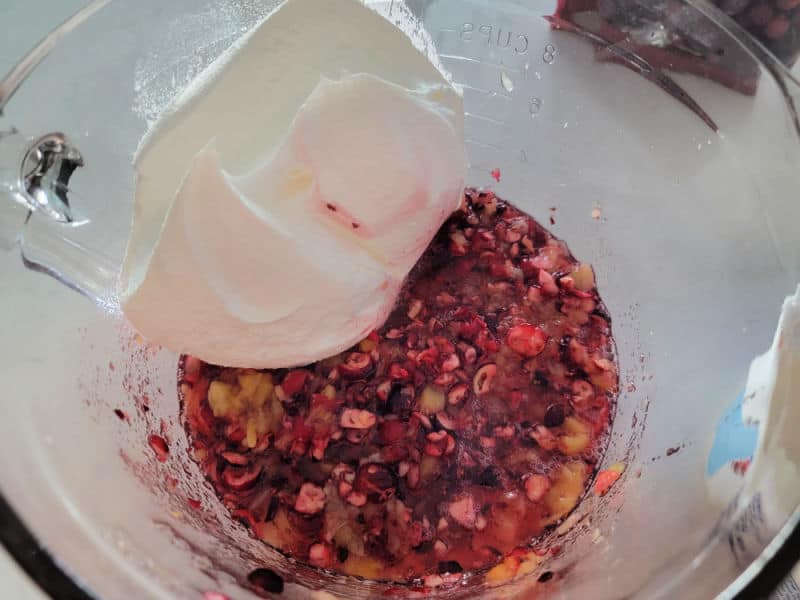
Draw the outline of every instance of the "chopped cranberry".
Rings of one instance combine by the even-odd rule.
[[[340,417],[340,424],[342,427],[354,429],[368,429],[375,425],[377,419],[374,414],[366,410],[348,408],[343,411]]]
[[[261,473],[261,466],[254,466],[249,468],[235,467],[226,467],[222,473],[222,477],[225,484],[232,490],[245,490],[252,487]]]
[[[448,513],[458,524],[467,529],[471,529],[475,526],[477,515],[475,502],[473,497],[467,494],[451,503],[448,508]]]
[[[297,371],[292,371],[288,373],[281,384],[282,389],[288,396],[292,396],[301,391],[308,376],[308,372],[299,370]]]
[[[540,501],[551,486],[550,480],[546,476],[538,474],[534,474],[525,479],[524,485],[526,494],[529,500],[536,502]]]
[[[160,436],[154,434],[149,436],[148,441],[151,448],[154,452],[158,461],[163,463],[167,461],[169,456],[169,448],[167,442]]]
[[[361,379],[365,379],[374,371],[374,365],[371,357],[369,354],[358,352],[353,352],[348,355],[343,364],[339,365],[339,372],[343,378],[354,380]]]
[[[491,364],[486,364],[479,368],[473,379],[473,388],[476,395],[480,396],[488,393],[491,389],[493,380],[497,372],[497,368],[495,364],[489,363]]]
[[[535,357],[543,351],[547,341],[547,335],[539,328],[529,324],[524,323],[515,326],[510,329],[507,336],[507,343],[510,348],[520,355],[527,357]]]
[[[311,546],[309,552],[309,562],[313,565],[322,568],[329,568],[333,562],[333,555],[330,545],[319,543]]]
[[[297,512],[310,515],[318,513],[322,510],[325,504],[325,493],[323,489],[310,483],[304,483],[301,487],[296,501],[294,507]]]

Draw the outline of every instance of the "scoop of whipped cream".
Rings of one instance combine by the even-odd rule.
[[[142,335],[175,351],[189,353],[209,362],[235,367],[272,368],[304,364],[339,353],[385,322],[405,277],[443,222],[460,203],[465,175],[462,98],[444,76],[404,33],[356,0],[289,0],[205,71],[156,123],[144,140],[134,162],[138,174],[133,227],[122,271],[122,311]]]

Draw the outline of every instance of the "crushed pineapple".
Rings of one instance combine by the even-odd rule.
[[[426,386],[423,390],[420,397],[419,408],[422,413],[426,415],[432,415],[444,410],[446,399],[443,392],[431,386]]]
[[[377,346],[377,342],[370,338],[366,338],[359,343],[359,349],[361,352],[368,353],[375,349]]]
[[[574,508],[583,492],[588,474],[586,465],[581,461],[572,461],[561,466],[554,480],[553,484],[544,497],[544,502],[550,511],[550,515],[544,524],[549,525],[557,522]]]
[[[576,289],[587,292],[593,289],[595,285],[594,273],[590,265],[584,263],[578,265],[572,275]]]
[[[365,578],[363,579],[374,580],[379,579],[383,573],[385,568],[384,564],[377,560],[369,557],[353,555],[351,554],[343,565],[344,572],[350,575]]]
[[[257,427],[255,419],[250,419],[247,423],[246,429],[246,433],[245,444],[248,448],[253,448],[257,445],[258,439],[258,434]]]
[[[487,584],[492,585],[497,585],[511,580],[518,572],[520,564],[519,560],[515,557],[509,556],[487,572],[486,577]]]
[[[567,433],[559,438],[559,448],[562,453],[568,456],[574,456],[579,454],[587,448],[592,438],[590,427],[583,421],[575,417],[570,416],[565,418],[563,425],[564,431]]]
[[[214,415],[216,417],[228,416],[232,410],[233,386],[219,381],[215,381],[210,384],[208,395],[208,401]]]

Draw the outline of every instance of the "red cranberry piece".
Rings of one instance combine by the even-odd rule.
[[[288,373],[281,384],[281,387],[288,396],[292,396],[301,391],[309,374],[307,371],[300,370],[296,370]]]
[[[529,435],[533,439],[537,442],[539,446],[545,450],[551,451],[557,446],[558,442],[557,438],[554,435],[549,429],[541,425],[537,425]]]
[[[282,578],[271,569],[261,568],[254,570],[248,574],[248,582],[259,591],[272,594],[281,594],[284,590],[284,582]]]
[[[343,378],[353,380],[364,379],[370,376],[374,370],[374,364],[370,355],[365,353],[353,352],[346,357],[345,362],[338,366],[339,373]]]
[[[448,513],[458,524],[467,529],[474,529],[477,518],[477,506],[474,499],[471,495],[467,494],[453,501],[448,507]]]
[[[389,368],[389,376],[394,380],[407,380],[409,377],[409,371],[402,366],[398,363],[392,363]]]
[[[594,396],[594,388],[590,383],[584,380],[577,380],[572,383],[571,389],[573,394],[571,400],[574,406],[581,406],[587,404]]]
[[[457,354],[453,353],[447,356],[441,366],[441,370],[447,373],[454,371],[461,366],[460,360]]]
[[[407,424],[399,420],[393,419],[389,420],[386,420],[379,425],[379,434],[381,442],[388,445],[395,444],[404,438],[407,432],[408,428]]]
[[[244,466],[248,464],[249,460],[246,456],[236,452],[226,451],[221,453],[222,458],[224,458],[229,464],[240,466]]]
[[[372,413],[366,410],[347,408],[345,408],[340,416],[340,425],[345,428],[352,429],[357,429],[361,430],[368,429],[375,425],[377,419],[374,413]]]
[[[526,495],[530,501],[537,502],[542,499],[551,486],[550,480],[545,475],[537,474],[533,474],[525,479],[524,486]]]
[[[486,393],[491,389],[493,380],[497,371],[497,366],[493,363],[489,363],[480,367],[477,371],[473,379],[473,390],[476,395],[480,396]]]
[[[447,402],[451,405],[457,405],[461,403],[467,396],[469,387],[464,383],[453,386],[449,391],[447,397]]]
[[[261,473],[261,466],[255,466],[248,468],[229,466],[224,469],[222,476],[224,483],[231,489],[239,491],[251,488],[255,483]]]
[[[309,562],[313,565],[320,568],[329,568],[333,562],[333,554],[330,545],[318,543],[311,546],[309,553]]]
[[[510,329],[507,335],[506,342],[511,349],[518,354],[527,357],[534,357],[542,352],[546,344],[548,337],[540,328],[524,323],[515,326]]]
[[[304,483],[301,487],[296,500],[294,507],[296,511],[303,514],[312,515],[321,512],[325,505],[326,500],[325,493],[323,489],[311,483]]]
[[[557,295],[559,290],[554,278],[549,272],[543,269],[540,269],[538,275],[539,284],[543,294],[551,296]]]
[[[183,374],[184,380],[190,383],[195,383],[199,380],[201,373],[202,363],[198,358],[186,355],[183,364]]]
[[[158,461],[163,463],[166,462],[169,456],[169,448],[167,442],[160,436],[154,434],[149,436],[148,443],[155,454]]]
[[[439,457],[453,452],[455,448],[455,441],[452,436],[447,433],[447,431],[441,430],[440,431],[432,432],[426,435],[426,443],[423,449],[428,456]]]

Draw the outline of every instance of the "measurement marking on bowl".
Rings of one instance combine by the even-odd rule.
[[[523,55],[528,52],[530,43],[526,34],[509,30],[505,30],[501,27],[487,24],[480,24],[476,27],[475,23],[470,22],[466,22],[462,24],[459,36],[462,42],[472,43],[474,40],[487,46],[493,46],[506,51],[512,51],[518,55]]]
[[[530,100],[529,105],[529,112],[531,117],[534,118],[540,113],[543,103],[541,99],[537,97],[535,97]]]
[[[544,49],[544,52],[542,56],[542,60],[547,64],[553,64],[555,58],[556,50],[555,46],[551,44],[547,44]]]

